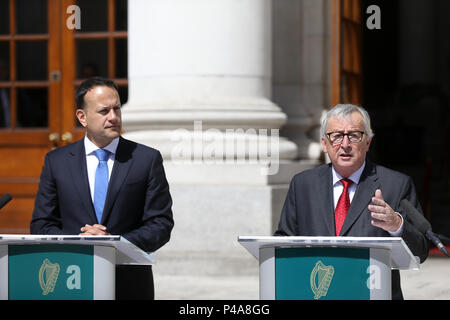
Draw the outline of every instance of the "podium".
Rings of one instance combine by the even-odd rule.
[[[115,269],[117,264],[130,264],[149,265],[153,264],[152,257],[122,237],[118,236],[92,236],[26,235],[0,235],[0,299],[7,300],[115,300]]]
[[[248,250],[259,262],[260,299],[265,300],[279,299],[284,300],[387,300],[391,299],[391,269],[408,270],[418,270],[420,266],[419,259],[412,254],[402,238],[396,237],[304,237],[240,236],[237,241]]]

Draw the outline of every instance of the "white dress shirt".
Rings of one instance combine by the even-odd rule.
[[[94,143],[90,141],[86,134],[84,140],[86,155],[86,160],[88,177],[91,197],[91,199],[94,199],[95,175],[96,171],[99,161],[97,157],[94,152],[99,149]],[[110,151],[109,158],[107,162],[108,168],[108,179],[110,178],[114,162],[117,146],[118,146],[119,138],[115,138],[110,144],[103,148],[104,149]]]
[[[344,178],[338,173],[336,171],[332,165],[333,198],[334,202],[334,208],[336,208],[338,200],[341,195],[343,191],[343,184],[339,181]],[[353,182],[348,189],[350,201],[351,202],[355,193],[357,186],[358,185],[363,171],[365,167],[365,161],[362,166],[356,171],[347,178]],[[403,218],[398,212],[397,214],[402,218],[402,223],[400,227],[397,231],[393,232],[389,232],[391,236],[399,236],[401,233],[403,225]]]

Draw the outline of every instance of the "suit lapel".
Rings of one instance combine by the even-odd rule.
[[[132,149],[128,141],[120,137],[119,143],[116,152],[114,164],[111,175],[110,182],[109,180],[107,195],[103,212],[101,224],[103,224],[106,220],[110,214],[118,194],[128,174],[130,168],[133,161],[132,154]]]
[[[327,227],[330,237],[335,235],[334,213],[333,196],[333,192],[332,173],[331,164],[327,165],[329,166],[324,166],[322,171],[319,174],[319,181],[318,179],[319,190],[318,195],[323,195],[324,198],[319,199],[317,202],[319,209],[317,212],[321,215]]]
[[[351,227],[364,211],[368,211],[367,207],[375,193],[376,189],[380,188],[380,184],[379,184],[375,166],[373,164],[366,160],[366,165],[362,174],[354,196],[352,200],[351,205],[344,222],[343,226],[341,230],[340,235],[344,235],[348,232]]]
[[[84,145],[84,138],[73,144],[73,148],[70,148],[68,154],[68,161],[69,163],[68,168],[71,173],[73,183],[78,193],[82,203],[85,208],[85,211],[91,219],[90,223],[96,223],[96,218],[95,211],[93,206],[91,197],[90,192],[89,182],[87,172],[86,157]]]

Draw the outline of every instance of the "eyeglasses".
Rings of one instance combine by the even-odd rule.
[[[340,132],[334,132],[326,133],[327,136],[330,142],[331,143],[335,145],[341,144],[343,142],[344,136],[348,137],[349,142],[354,143],[358,143],[362,141],[363,135],[366,133],[362,131],[351,131],[346,133]]]

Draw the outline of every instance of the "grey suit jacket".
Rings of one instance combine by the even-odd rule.
[[[414,186],[411,178],[403,174],[372,163],[366,160],[366,164],[339,236],[370,237],[390,237],[389,233],[371,224],[372,219],[368,207],[377,189],[381,189],[385,201],[396,211],[402,214],[404,223],[401,236],[409,247],[413,254],[420,257],[422,263],[428,255],[428,242],[423,234],[418,231],[403,214],[402,209],[399,205],[401,200],[407,198],[421,213],[421,208],[417,198]],[[326,164],[313,169],[302,172],[293,177],[282,211],[278,228],[274,235],[285,236],[335,236],[332,176],[331,164]],[[399,272],[395,270],[392,274],[392,299],[402,299],[400,284]]]

